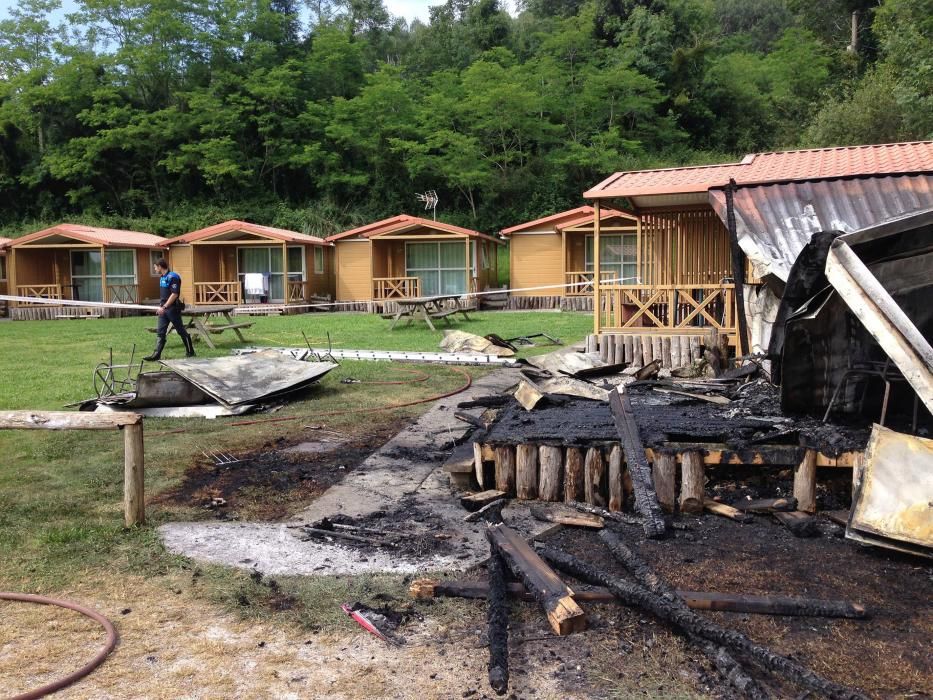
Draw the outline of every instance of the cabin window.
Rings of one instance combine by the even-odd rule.
[[[101,256],[99,251],[71,251],[71,264],[72,288],[75,299],[86,301],[103,301]],[[107,250],[105,255],[107,284],[111,287],[122,286],[136,286],[136,258],[133,250]]]
[[[285,284],[283,270],[282,247],[250,246],[238,248],[238,276],[243,290],[244,298],[264,297],[266,301],[277,302],[285,302]],[[300,282],[305,280],[305,273],[303,248],[299,246],[287,248],[288,281]],[[263,294],[256,294],[246,289],[245,278],[246,274],[259,274],[263,276]]]
[[[6,256],[0,256],[0,281],[7,281]]]
[[[322,246],[314,246],[314,274],[324,274],[325,270],[324,263],[324,250]]]
[[[418,277],[420,281],[420,294],[425,295],[450,294],[465,294],[467,290],[466,269],[466,248],[463,241],[447,242],[406,243],[406,275],[410,277]]]
[[[156,263],[166,255],[162,250],[149,250],[149,259],[150,263],[149,268],[149,274],[153,277],[161,277],[160,273],[155,270]]]
[[[637,237],[634,233],[629,235],[600,235],[600,267],[604,277],[610,277],[611,283],[625,285],[634,285],[639,283],[637,267]],[[586,237],[585,256],[585,271],[593,271],[594,237],[590,234]]]

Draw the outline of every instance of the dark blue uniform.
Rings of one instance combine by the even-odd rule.
[[[158,317],[157,334],[159,340],[163,344],[170,322],[187,347],[189,346],[188,335],[181,316],[179,300],[177,296],[174,302],[169,306],[164,305],[172,294],[180,295],[181,278],[175,271],[168,271],[160,277],[160,304],[164,309],[164,313]]]

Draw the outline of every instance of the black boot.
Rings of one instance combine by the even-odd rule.
[[[160,360],[162,351],[164,348],[166,341],[164,336],[159,336],[154,350],[150,355],[143,358],[146,361],[156,361]]]
[[[195,357],[195,351],[193,345],[193,340],[189,333],[182,337],[186,352],[186,357]]]

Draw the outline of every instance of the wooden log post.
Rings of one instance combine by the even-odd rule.
[[[644,363],[642,347],[640,338],[630,336],[632,344],[632,359],[631,363],[633,367],[641,367]]]
[[[567,447],[565,454],[564,485],[564,501],[579,501],[583,500],[584,492],[584,463],[583,454],[580,448],[572,447]]]
[[[145,524],[144,477],[144,446],[143,427],[141,423],[127,425],[123,428],[125,453],[124,458],[124,518],[126,528]]]
[[[603,341],[607,347],[606,358],[607,363],[611,365],[616,364],[616,348],[613,335],[603,335]]]
[[[124,521],[127,528],[145,523],[143,417],[135,413],[124,413],[102,414],[87,412],[44,411],[0,411],[0,429],[79,430],[97,430],[124,429]]]
[[[677,366],[674,359],[672,339],[666,336],[662,338],[662,368],[670,369]]]
[[[616,364],[623,364],[625,361],[625,353],[624,336],[620,335],[615,335],[614,339],[616,350],[616,355],[615,360]]]
[[[679,506],[681,512],[686,513],[698,514],[703,512],[705,493],[705,484],[704,461],[701,453],[696,451],[683,452],[682,460],[681,489]]]
[[[816,513],[816,451],[812,449],[807,449],[801,463],[795,468],[794,475],[793,492],[797,502],[797,510],[810,513]]]
[[[538,496],[540,500],[549,501],[561,501],[562,491],[563,453],[561,447],[542,445],[539,449],[540,476],[538,486]]]
[[[655,452],[655,457],[652,467],[654,485],[659,504],[667,512],[674,512],[676,497],[676,456],[671,454]]]
[[[495,448],[496,460],[495,471],[496,489],[502,491],[511,496],[515,493],[515,480],[516,476],[515,461],[515,451],[514,447],[507,445],[500,445]]]
[[[663,353],[663,347],[662,338],[656,335],[651,337],[652,355],[652,360],[660,360],[662,364],[664,364]]]
[[[646,335],[642,335],[640,338],[642,349],[642,354],[643,364],[648,364],[653,361],[654,358],[652,345],[650,336]]]
[[[621,446],[616,444],[611,447],[609,454],[608,483],[608,490],[609,494],[608,509],[614,512],[620,512],[623,508],[624,501],[623,478],[622,474],[624,464]]]
[[[518,499],[529,500],[537,498],[538,492],[538,446],[530,444],[519,444],[516,449],[516,494]]]
[[[607,501],[605,493],[606,476],[605,461],[601,450],[597,447],[588,448],[585,459],[585,490],[584,488],[586,502],[601,507],[605,507]]]

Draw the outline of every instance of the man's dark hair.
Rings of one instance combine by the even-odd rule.
[[[155,265],[160,268],[167,271],[169,268],[169,263],[165,258],[161,258],[156,261]]]

